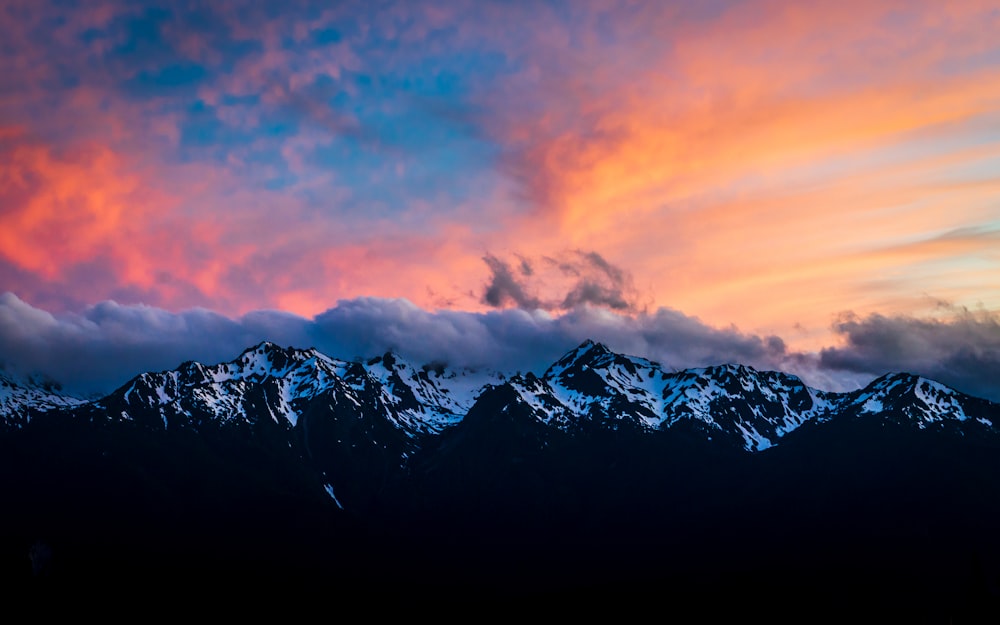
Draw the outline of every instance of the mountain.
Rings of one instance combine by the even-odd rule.
[[[88,402],[3,379],[0,485],[9,513],[3,516],[2,572],[11,579],[33,580],[25,553],[51,553],[37,568],[54,579],[129,580],[127,571],[200,578],[336,581],[335,587],[360,592],[375,583],[391,584],[395,592],[434,593],[445,587],[481,595],[657,592],[680,595],[718,590],[755,598],[780,588],[825,601],[837,595],[946,604],[1000,596],[1000,543],[993,522],[1000,517],[1000,406],[911,374],[889,374],[854,392],[834,393],[811,388],[794,376],[733,364],[675,371],[587,340],[543,372],[512,375],[410,363],[393,352],[365,361],[337,360],[319,352],[260,343],[225,364],[182,363],[176,370],[141,374],[102,399]]]
[[[795,376],[733,364],[668,372],[650,360],[614,353],[605,346],[588,340],[562,357],[539,377],[532,374],[508,376],[493,371],[450,370],[442,365],[415,366],[391,352],[360,363],[335,359],[314,350],[284,349],[268,341],[247,349],[231,362],[208,366],[190,361],[171,371],[141,374],[106,397],[89,402],[34,385],[18,383],[0,374],[0,418],[7,428],[20,428],[35,414],[64,410],[118,421],[132,421],[150,428],[256,427],[268,420],[281,430],[291,431],[313,403],[346,401],[365,414],[375,412],[408,441],[399,452],[403,460],[428,437],[434,437],[460,423],[486,389],[504,384],[529,406],[535,420],[566,433],[579,433],[594,429],[633,428],[650,433],[679,427],[696,430],[753,452],[766,450],[806,422],[825,422],[837,415],[868,416],[940,430],[996,429],[996,404],[968,396],[934,381],[903,373],[889,374],[854,392],[834,393],[810,388]]]
[[[390,353],[362,363],[335,360],[314,350],[284,349],[272,343],[265,342],[244,351],[232,362],[209,366],[187,361],[174,371],[142,374],[107,397],[92,404],[93,409],[126,420],[144,419],[153,428],[161,420],[164,427],[194,427],[211,422],[216,424],[238,422],[249,426],[263,417],[285,427],[294,427],[310,403],[322,397],[348,397],[348,401],[358,406],[367,401],[409,438],[435,433],[458,421],[471,404],[473,397],[468,392],[467,372],[453,373],[446,378],[434,371],[418,370]]]
[[[40,384],[34,381],[20,381],[0,370],[0,432],[18,429],[26,423],[32,413],[42,413],[51,410],[71,407],[86,403],[83,399],[61,394],[50,384]]]

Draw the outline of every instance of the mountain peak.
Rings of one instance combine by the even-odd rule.
[[[901,384],[906,385],[911,385],[917,383],[921,378],[914,374],[906,372],[891,372],[881,376],[873,381],[869,386],[876,386],[880,387],[893,386]]]
[[[892,372],[883,375],[871,382],[861,390],[862,395],[897,396],[909,393],[915,389],[922,379],[918,376],[910,373],[902,372]]]
[[[264,340],[244,350],[241,355],[253,353],[262,354],[285,353],[289,351],[277,344],[268,340]]]
[[[727,363],[708,367],[704,370],[708,374],[715,377],[723,377],[731,375],[740,378],[742,377],[753,376],[760,373],[754,368],[750,366],[737,363]]]
[[[577,352],[584,353],[591,352],[601,354],[612,353],[608,347],[602,343],[591,339],[587,339],[579,345],[576,349]]]
[[[299,362],[316,357],[329,360],[330,359],[313,348],[302,349],[290,346],[286,347],[266,340],[246,349],[236,358],[234,362],[246,364],[256,362],[262,359],[271,363],[280,368],[291,362]]]
[[[602,343],[587,339],[578,346],[568,352],[548,369],[546,376],[569,368],[576,365],[594,366],[600,360],[615,354]]]
[[[405,366],[410,364],[395,351],[389,350],[382,354],[368,359],[365,362],[369,367],[381,364],[385,369],[389,370],[401,366]]]
[[[27,421],[26,415],[29,410],[46,411],[60,407],[70,407],[86,403],[81,399],[60,393],[56,384],[48,380],[42,380],[31,378],[27,380],[21,380],[16,376],[0,370],[0,432],[7,426],[18,427]]]

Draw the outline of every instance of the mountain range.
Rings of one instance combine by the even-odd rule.
[[[837,393],[810,388],[795,376],[733,364],[674,371],[586,340],[539,375],[450,368],[445,362],[415,365],[390,352],[366,361],[339,360],[316,351],[260,343],[225,364],[187,362],[170,371],[142,373],[102,399],[86,401],[0,376],[0,471],[6,508],[2,560],[6,577],[30,585],[166,576],[336,580],[339,588],[369,588],[375,579],[403,593],[461,592],[466,595],[598,593],[605,597],[638,592],[691,596],[721,592],[757,599],[788,591],[822,600],[847,597],[926,604],[944,614],[954,606],[992,604],[1000,595],[1000,406],[905,372],[884,375],[860,390]]]

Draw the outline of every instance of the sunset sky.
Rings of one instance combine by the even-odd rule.
[[[107,392],[143,369],[171,368],[187,358],[222,361],[261,338],[353,358],[389,349],[463,365],[538,369],[586,337],[680,368],[734,361],[795,372],[821,388],[850,389],[890,370],[912,371],[1000,401],[1000,3],[993,1],[704,1],[186,2],[1,0],[0,5],[0,361],[8,371],[49,375],[77,393]]]

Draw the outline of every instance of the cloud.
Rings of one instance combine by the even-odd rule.
[[[249,324],[202,309],[173,313],[158,308],[139,305],[124,306],[108,300],[86,309],[81,313],[62,313],[55,315],[29,305],[10,292],[0,295],[0,359],[7,370],[22,375],[42,374],[61,383],[67,391],[83,395],[104,394],[141,372],[170,369],[187,360],[215,362],[231,358],[265,335],[280,334],[282,329],[295,324],[266,323],[256,320]]]
[[[77,313],[54,313],[32,306],[10,292],[0,295],[0,352],[5,369],[21,375],[42,375],[60,382],[67,391],[88,395],[107,393],[141,372],[171,369],[187,359],[210,364],[232,359],[245,348],[265,339],[287,346],[314,347],[331,356],[351,359],[371,357],[392,350],[415,363],[443,362],[453,366],[540,373],[565,352],[588,338],[604,342],[612,349],[657,360],[672,368],[739,362],[774,369],[788,358],[781,339],[740,333],[735,327],[715,329],[677,311],[661,309],[652,314],[620,315],[603,308],[582,305],[558,317],[541,310],[529,311],[513,308],[480,313],[444,310],[429,312],[404,299],[358,298],[347,300],[311,319],[279,311],[256,311],[234,319],[203,309],[170,312],[154,307],[103,302]]]
[[[519,308],[526,309],[548,308],[538,298],[528,295],[526,291],[525,278],[530,277],[532,273],[529,263],[524,259],[520,259],[522,278],[517,278],[508,263],[488,253],[483,259],[489,268],[491,275],[483,294],[483,302],[491,306],[500,308],[512,303]],[[524,271],[527,266],[528,270]]]
[[[539,263],[517,253],[516,272],[509,263],[489,253],[483,259],[490,271],[490,277],[483,293],[482,302],[497,309],[511,305],[525,310],[568,311],[584,306],[597,306],[623,312],[634,312],[636,308],[636,293],[630,273],[612,264],[596,252],[576,250],[563,252],[554,256],[542,256]],[[546,292],[545,298],[533,294],[538,291]]]
[[[201,308],[172,312],[154,307],[103,302],[77,313],[52,313],[33,306],[9,292],[0,295],[0,362],[5,370],[24,376],[36,375],[57,381],[69,392],[86,395],[105,394],[141,372],[171,369],[188,359],[210,364],[231,360],[244,349],[262,340],[299,348],[314,347],[335,358],[363,359],[392,350],[415,364],[438,362],[452,366],[541,373],[567,351],[587,339],[601,341],[616,351],[655,360],[669,370],[737,362],[765,370],[781,370],[798,375],[809,385],[838,392],[857,388],[889,371],[911,371],[974,395],[1000,401],[1000,318],[995,314],[957,310],[951,319],[931,320],[873,315],[865,318],[846,314],[835,326],[848,345],[810,353],[791,351],[780,337],[742,332],[736,326],[714,327],[677,310],[660,308],[652,312],[621,314],[600,307],[581,305],[561,315],[511,308],[485,312],[427,311],[404,299],[358,298],[346,300],[312,318],[266,309],[231,318]]]
[[[862,318],[852,314],[844,314],[833,327],[844,339],[847,345],[823,349],[820,354],[820,365],[827,370],[838,370],[879,375],[894,371],[907,371],[939,381],[962,391],[1000,402],[1000,315],[994,312],[959,309],[947,319],[921,319],[904,316],[887,316],[872,314]]]
[[[559,264],[565,273],[580,278],[563,300],[560,307],[564,309],[572,309],[582,305],[604,306],[619,311],[630,311],[634,309],[635,290],[632,283],[632,277],[628,272],[608,262],[596,252],[575,251],[573,260]]]

